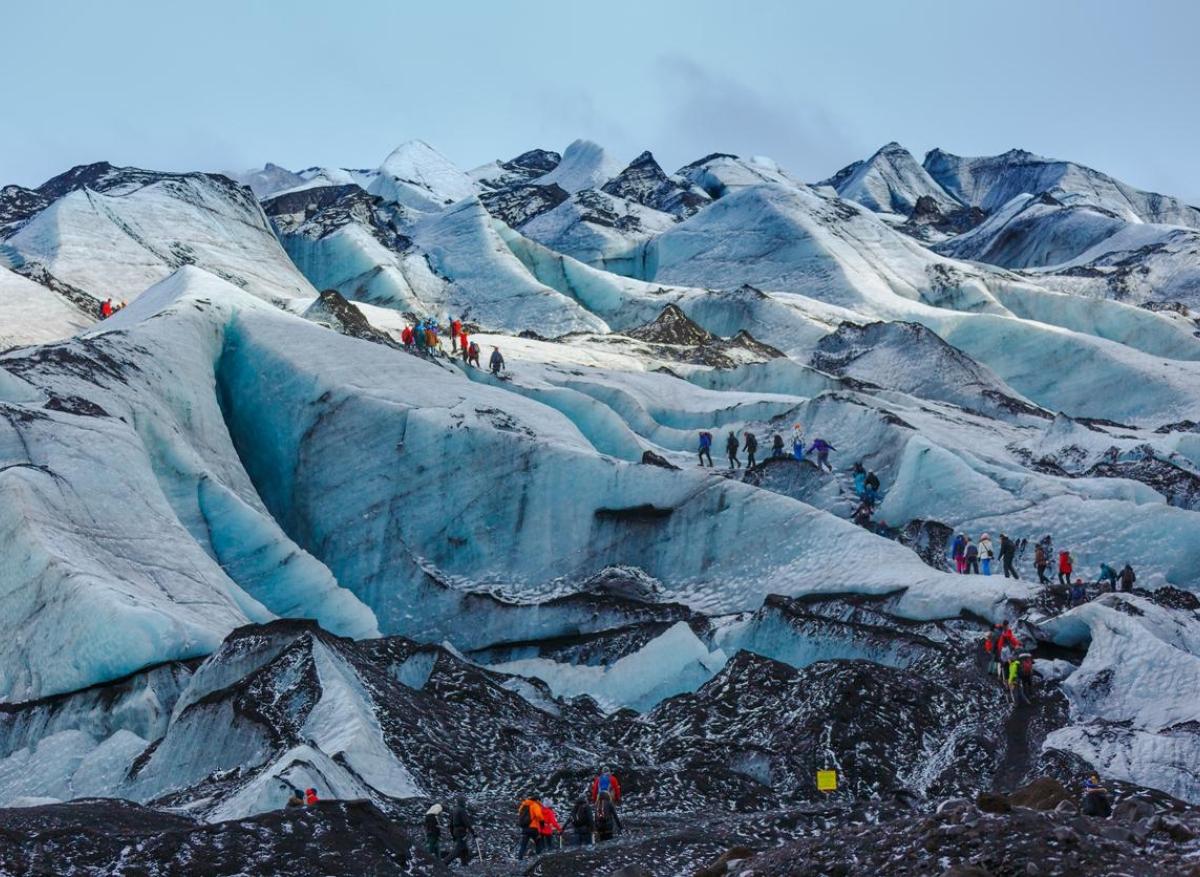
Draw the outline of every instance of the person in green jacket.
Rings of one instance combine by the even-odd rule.
[[[1033,659],[1031,653],[1025,652],[1012,659],[1008,665],[1006,679],[1009,693],[1014,705],[1028,704],[1032,703],[1033,681]]]

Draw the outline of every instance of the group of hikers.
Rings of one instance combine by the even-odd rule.
[[[982,643],[981,662],[989,676],[994,676],[1005,689],[1009,699],[1015,705],[1032,704],[1034,689],[1034,660],[1030,652],[1021,650],[1021,644],[1007,622],[997,623]]]
[[[562,824],[549,801],[537,794],[529,794],[517,807],[517,826],[520,834],[515,857],[520,861],[528,854],[538,855],[564,846],[564,837],[570,837],[573,845],[584,846],[610,839],[623,828],[616,808],[621,798],[621,789],[617,776],[606,767],[596,774],[587,792],[575,801],[567,825]],[[424,828],[427,852],[448,864],[456,860],[467,865],[473,856],[467,838],[476,839],[476,853],[483,854],[464,798],[459,797],[447,821],[453,846],[443,856],[441,846],[443,805],[434,803],[424,815]]]
[[[444,352],[443,335],[448,333],[450,340],[450,357],[459,356],[464,364],[480,367],[480,348],[477,342],[471,340],[465,324],[461,319],[447,320],[448,329],[445,333],[436,321],[430,320],[419,321],[413,326],[405,326],[401,332],[401,342],[405,347],[422,355],[438,352]],[[499,376],[506,367],[504,358],[497,347],[493,347],[489,362],[489,369],[493,375]]]
[[[957,573],[991,575],[993,562],[998,555],[1006,578],[1020,579],[1015,563],[1016,557],[1025,555],[1028,539],[1015,540],[1001,533],[998,554],[988,533],[984,533],[976,544],[969,536],[959,533],[952,540],[950,551]],[[1069,550],[1059,550],[1056,555],[1057,585],[1066,591],[1068,602],[1072,607],[1087,601],[1087,583],[1077,573],[1075,559]],[[1102,563],[1095,583],[1101,590],[1116,591],[1131,591],[1138,578],[1128,561],[1119,572],[1110,563]],[[1054,583],[1046,576],[1055,554],[1052,537],[1047,535],[1035,544],[1034,564],[1039,584],[1053,587]]]
[[[123,300],[119,302],[115,302],[110,296],[100,303],[99,308],[99,315],[100,319],[107,319],[127,306],[127,303]]]
[[[791,440],[792,456],[796,461],[804,461],[806,454],[815,454],[818,468],[832,473],[833,468],[828,459],[829,452],[838,450],[823,438],[816,438],[806,450],[803,426],[797,423],[793,428]],[[752,470],[760,465],[757,458],[759,444],[757,436],[749,430],[744,431],[740,441],[736,432],[731,430],[726,439],[726,450],[730,470],[741,468],[742,464],[738,455],[740,450],[746,454],[746,470]],[[714,467],[711,452],[714,439],[711,431],[700,431],[698,453],[700,466]],[[772,459],[785,457],[785,442],[782,434],[775,432],[772,438]]]

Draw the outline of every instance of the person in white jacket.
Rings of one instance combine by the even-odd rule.
[[[992,542],[988,533],[984,533],[981,537],[978,546],[982,575],[991,575],[991,565],[995,555]]]

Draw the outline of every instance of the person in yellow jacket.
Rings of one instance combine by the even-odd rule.
[[[520,803],[518,810],[518,824],[521,830],[521,840],[517,856],[518,860],[523,859],[532,841],[535,854],[542,853],[542,828],[544,816],[539,796],[531,795]]]

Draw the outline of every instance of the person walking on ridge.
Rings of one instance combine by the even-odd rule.
[[[754,469],[756,465],[755,455],[758,447],[756,435],[747,430],[744,434],[744,449],[747,455],[747,469],[750,470]]]
[[[740,468],[741,464],[737,456],[739,444],[736,434],[731,431],[728,435],[726,443],[727,451],[727,455],[730,462],[729,469]]]
[[[711,448],[713,440],[712,432],[702,430],[699,434],[699,447],[698,451],[699,459],[699,466],[704,467],[706,458],[708,467],[713,467],[713,463],[711,455]]]

